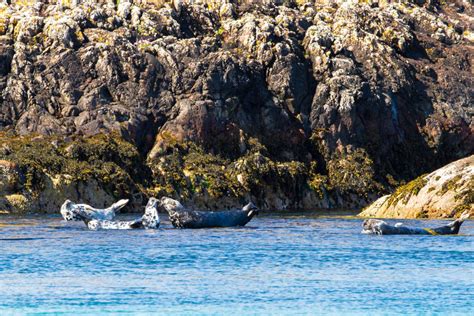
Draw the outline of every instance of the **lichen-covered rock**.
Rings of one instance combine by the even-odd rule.
[[[382,192],[389,192],[399,182],[408,180],[472,153],[474,149],[472,111],[474,83],[472,73],[472,4],[465,1],[444,2],[440,1],[272,1],[196,0],[50,1],[0,1],[0,130],[26,135],[85,137],[106,134],[120,135],[139,152],[140,167],[149,167],[159,179],[153,184],[132,181],[133,185],[153,189],[158,182],[164,185],[173,181],[155,168],[175,150],[176,165],[182,166],[188,153],[178,149],[191,143],[205,154],[232,164],[253,157],[260,145],[265,159],[285,176],[287,183],[257,179],[262,186],[249,188],[227,199],[231,201],[262,191],[261,202],[279,208],[322,206],[335,207],[360,207]],[[191,199],[196,200],[201,194],[185,189]],[[241,187],[246,187],[245,174],[238,173]],[[284,187],[301,189],[299,194],[283,191]],[[232,189],[234,178],[229,176],[225,186]],[[209,194],[206,204],[216,198]],[[60,174],[47,172],[53,179]],[[201,172],[214,172],[216,166]]]
[[[473,156],[458,160],[443,167],[427,175],[422,176],[398,188],[393,194],[384,196],[377,200],[363,211],[360,216],[370,217],[391,218],[421,218],[454,217],[465,210],[474,211],[474,154]]]

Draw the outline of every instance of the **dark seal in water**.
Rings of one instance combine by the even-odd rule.
[[[223,227],[244,226],[252,219],[254,215],[258,214],[258,208],[251,202],[239,210],[222,211],[216,212],[187,210],[180,202],[164,196],[160,201],[163,208],[168,212],[170,220],[174,227],[179,228],[200,228]]]
[[[466,211],[457,219],[447,225],[435,228],[422,228],[406,227],[399,223],[394,225],[390,225],[384,221],[376,219],[369,219],[364,221],[362,233],[366,234],[389,235],[449,235],[458,234],[462,224],[470,215],[468,211]]]

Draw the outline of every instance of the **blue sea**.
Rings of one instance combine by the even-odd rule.
[[[460,236],[373,236],[360,234],[362,220],[343,217],[334,218],[314,216],[265,215],[253,219],[245,228],[186,230],[174,229],[165,218],[160,230],[104,231],[88,231],[81,222],[67,223],[56,217],[47,216],[23,218],[0,217],[0,314],[99,314],[256,315],[427,315],[472,315],[474,308],[474,220],[463,224]],[[406,225],[433,227],[448,222],[405,220]]]

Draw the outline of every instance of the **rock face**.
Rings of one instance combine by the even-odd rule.
[[[139,207],[144,201],[144,192],[138,185],[147,185],[149,171],[141,162],[140,155],[134,146],[113,135],[99,135],[89,138],[79,138],[65,139],[59,135],[55,138],[40,136],[17,137],[0,133],[0,156],[6,159],[0,161],[0,212],[22,213],[27,212],[56,212],[65,199],[89,201],[96,205],[103,206],[115,202],[117,196],[129,196],[131,204],[128,210],[140,209]]]
[[[466,210],[474,211],[474,155],[451,163],[427,175],[422,176],[399,188],[391,195],[383,196],[368,207],[359,215],[367,217],[394,218],[401,218],[454,217],[462,212]]]
[[[250,198],[258,200],[261,208],[361,207],[398,184],[472,153],[474,148],[472,52],[473,48],[473,8],[469,1],[397,1],[281,1],[194,0],[176,1],[125,0],[117,1],[12,1],[0,1],[0,129],[19,141],[19,136],[42,135],[49,143],[59,135],[87,141],[96,134],[116,135],[139,152],[138,169],[149,169],[150,183],[130,175],[129,192],[144,194],[165,194],[213,207],[236,206]],[[100,176],[91,179],[112,198],[118,192],[102,186]],[[46,164],[41,172],[54,178],[63,175]],[[7,150],[0,158],[18,164],[12,152]],[[19,185],[14,191],[24,196],[36,195]]]

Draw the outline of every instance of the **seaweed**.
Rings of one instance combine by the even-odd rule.
[[[426,174],[424,174],[404,185],[397,188],[395,192],[391,195],[387,202],[387,207],[394,205],[401,201],[405,203],[413,196],[418,195],[419,191],[426,185],[428,181],[426,178]]]

